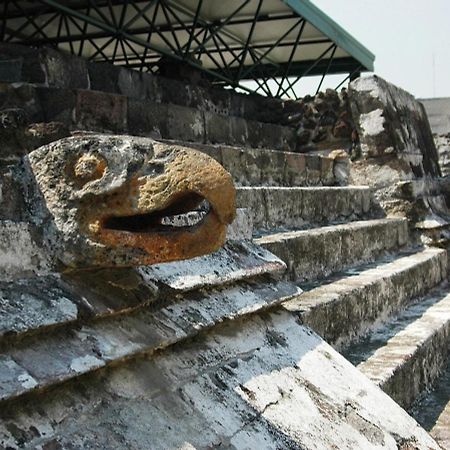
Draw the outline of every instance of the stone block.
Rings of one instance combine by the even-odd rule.
[[[76,93],[75,122],[77,128],[99,131],[123,132],[127,130],[127,98],[121,95],[95,91],[79,90]]]
[[[190,105],[193,107],[201,107],[205,111],[213,112],[213,113],[225,115],[234,115],[239,116],[239,114],[231,114],[230,106],[232,94],[232,91],[214,87],[206,87],[200,86],[192,88],[192,96],[196,104]]]
[[[252,146],[248,139],[249,137],[248,121],[244,119],[239,117],[229,116],[221,116],[224,117],[228,117],[230,123],[231,131],[231,142],[233,145],[237,145],[241,146],[250,147]]]
[[[232,224],[228,227],[226,239],[228,241],[235,241],[246,240],[248,241],[252,239],[253,229],[253,225],[252,218],[249,212],[246,208],[238,208],[236,211],[236,217]]]
[[[24,115],[25,123],[42,122],[45,117],[43,108],[40,101],[39,92],[39,88],[38,88],[29,84],[16,83],[18,84],[0,83],[0,110],[18,110],[22,111]]]
[[[51,87],[73,89],[89,89],[89,78],[88,74],[87,63],[85,59],[64,53],[51,48],[42,48],[39,52],[41,63],[46,75],[46,84]]]
[[[193,109],[171,104],[157,103],[151,101],[129,100],[128,105],[128,121],[130,133],[148,136],[158,139],[164,139],[177,140],[185,142],[203,142],[205,139],[205,131],[203,113]]]
[[[277,150],[283,150],[287,151],[295,149],[296,137],[294,128],[285,127],[270,123],[259,122],[252,120],[248,120],[247,124],[248,130],[248,145]]]
[[[167,123],[167,135],[162,136],[167,138],[184,141],[205,142],[205,126],[203,112],[194,109],[172,104],[169,104],[167,110],[167,116],[165,119]]]
[[[410,169],[417,178],[426,175],[439,176],[440,172],[437,153],[428,119],[423,105],[410,94],[378,77],[372,76],[359,78],[350,84],[349,95],[353,116],[358,132],[362,152],[365,157],[380,157],[392,155],[397,155],[407,159],[410,164]]]
[[[156,103],[152,101],[133,100],[129,99],[128,102],[128,131],[132,134],[147,136],[157,139],[168,136],[168,125],[166,119],[168,115],[168,105]]]
[[[193,291],[205,287],[212,286],[219,287],[226,283],[230,283],[263,275],[279,275],[285,272],[286,266],[281,259],[268,251],[251,242],[227,242],[222,248],[211,254],[187,260],[163,264],[156,264],[138,269],[145,279],[149,279],[166,285],[178,291]]]
[[[121,68],[118,73],[117,86],[119,93],[129,98],[142,100],[147,99],[155,102],[160,100],[161,95],[158,89],[158,85],[155,77],[149,73],[144,73],[129,69]]]
[[[371,261],[386,252],[395,251],[407,244],[408,230],[407,221],[402,219],[379,219],[353,222],[347,224],[330,226],[308,230],[292,231],[275,234],[256,239],[256,243],[263,246],[281,258],[288,266],[291,276],[298,281],[314,280],[356,265]]]
[[[320,177],[322,185],[333,185],[337,182],[336,181],[333,169],[334,167],[334,163],[333,159],[325,157],[326,156],[321,156],[320,159],[321,166],[320,171]]]
[[[308,156],[303,154],[297,153],[285,153],[285,170],[286,184],[293,186],[299,186],[306,185],[307,176],[306,165],[306,159]],[[310,185],[313,185],[312,180],[308,180]],[[318,181],[314,184],[320,184]]]
[[[239,207],[248,208],[255,230],[259,230],[296,229],[308,226],[321,225],[333,222],[366,218],[370,208],[370,189],[365,187],[237,187],[237,202]]]
[[[45,70],[41,63],[38,49],[21,45],[6,43],[0,43],[0,81],[13,82],[24,82],[42,84],[46,84],[46,75]]]
[[[162,103],[174,104],[176,105],[188,107],[190,106],[190,102],[189,87],[185,82],[179,80],[163,77],[157,76],[155,80],[156,84],[156,89],[158,93],[159,99]]]
[[[231,121],[230,117],[217,114],[210,112],[204,112],[205,126],[205,141],[209,143],[223,143],[232,145],[236,143],[235,136],[232,132]]]
[[[119,75],[123,69],[121,67],[113,65],[109,63],[93,62],[88,62],[87,67],[90,85],[89,86],[91,90],[113,93],[120,93],[119,82]]]
[[[400,256],[393,260],[362,271],[358,274],[344,275],[331,283],[325,283],[306,292],[285,306],[289,311],[300,313],[303,323],[309,326],[336,348],[341,349],[347,347],[347,356],[353,355],[353,362],[358,353],[357,349],[362,350],[358,337],[368,333],[367,324],[376,322],[379,317],[387,317],[393,314],[397,314],[414,301],[418,296],[422,296],[445,279],[447,266],[445,250],[430,248],[411,255]],[[354,349],[348,348],[350,342],[354,342]]]
[[[38,97],[44,114],[44,121],[47,122],[53,121],[62,123],[68,126],[73,125],[74,116],[77,103],[77,96],[75,91],[68,89],[64,89],[41,87],[36,88]]]

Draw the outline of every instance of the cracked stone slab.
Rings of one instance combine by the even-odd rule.
[[[174,289],[184,291],[196,289],[206,286],[215,286],[264,274],[279,274],[285,272],[286,264],[280,259],[262,247],[249,242],[228,242],[225,246],[215,253],[189,260],[143,267],[139,269],[144,277],[165,284]]]
[[[302,291],[290,282],[254,280],[216,289],[186,293],[182,296],[176,296],[161,305],[144,307],[124,315],[116,315],[75,327],[60,328],[39,336],[24,337],[3,351],[5,358],[10,358],[17,362],[26,372],[32,374],[35,384],[31,386],[16,382],[10,384],[10,375],[1,387],[4,397],[9,399],[24,394],[36,388],[44,388],[78,376],[143,352],[150,353],[196,335],[203,330],[211,328],[226,320],[233,320],[255,312],[264,310],[289,299]]]
[[[144,281],[135,269],[103,269],[66,274],[62,277],[58,274],[54,274],[43,277],[37,277],[21,279],[10,282],[0,282],[0,338],[15,335],[21,335],[38,331],[42,332],[45,328],[64,325],[74,321],[116,313],[122,313],[152,302],[156,300],[158,289],[156,285],[149,280]]]
[[[0,337],[7,335],[23,333],[32,330],[57,324],[63,322],[69,322],[77,319],[79,314],[79,305],[71,298],[71,293],[64,290],[57,277],[41,277],[35,278],[18,280],[10,283],[0,282]]]
[[[301,325],[287,311],[254,316],[244,321],[228,322],[197,338],[159,353],[145,356],[92,374],[76,383],[55,388],[49,395],[40,395],[0,411],[0,444],[15,449],[21,444],[30,447],[41,445],[79,448],[94,447],[105,448],[198,449],[203,448],[268,449],[281,448],[312,450],[397,449],[438,450],[438,445],[404,410],[312,331]],[[35,434],[27,432],[32,425]]]
[[[13,359],[7,356],[2,355],[0,358],[0,400],[3,400],[9,396],[11,390],[19,391],[25,389],[31,389],[37,386],[38,383],[28,371],[22,367]]]

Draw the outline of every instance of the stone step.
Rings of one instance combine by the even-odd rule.
[[[214,158],[226,168],[232,175],[237,186],[318,186],[322,185],[327,186],[337,185],[337,181],[334,173],[335,165],[335,159],[324,156],[248,147],[243,146],[238,147],[216,144],[207,144],[161,140],[165,142],[190,147],[203,152]]]
[[[404,408],[409,408],[420,393],[429,388],[445,366],[448,356],[448,351],[450,343],[450,299],[449,286],[446,284],[431,293],[424,299],[408,308],[398,316],[374,331],[360,342],[345,350],[344,355],[360,369],[363,373],[380,387]]]
[[[281,275],[287,269],[284,263],[265,249],[248,242],[230,242],[218,251],[212,254],[183,261],[133,268],[105,269],[74,271],[63,274],[49,274],[42,276],[17,279],[9,281],[0,281],[0,339],[39,332],[43,333],[49,329],[104,316],[127,313],[133,310],[157,303],[167,296],[176,296],[186,292],[208,287],[220,288],[228,284],[256,277]]]
[[[25,149],[29,150],[35,141],[28,130],[28,125],[32,123],[61,123],[69,131],[80,130],[121,134],[128,134],[158,138],[204,143],[221,143],[232,145],[279,150],[296,150],[296,134],[294,128],[226,115],[168,103],[157,103],[151,100],[126,98],[126,96],[91,90],[54,88],[22,84],[2,84],[0,99],[0,110],[5,109],[14,117],[8,121],[14,124],[1,130],[5,143],[0,154],[2,158],[11,158],[11,152],[22,154]]]
[[[390,218],[372,220],[360,221],[305,230],[284,232],[272,234],[255,239],[256,243],[264,247],[276,255],[287,264],[289,273],[292,278],[300,282],[314,280],[362,263],[372,261],[388,252],[395,252],[408,244],[408,225],[406,219]]]
[[[124,448],[161,450],[230,448],[241,449],[315,449],[363,450],[395,449],[438,450],[438,445],[405,411],[310,329],[298,323],[297,318],[285,311],[266,312],[239,320],[229,321],[205,333],[163,351],[143,354],[135,358],[92,372],[69,383],[55,385],[52,389],[0,405],[0,445],[5,448],[92,448],[107,449]],[[86,359],[73,364],[79,370],[90,362]],[[22,376],[22,382],[31,382]]]
[[[115,315],[92,321],[84,321],[76,326],[68,326],[47,331],[39,336],[29,335],[17,340],[10,339],[3,343],[0,359],[0,401],[9,400],[37,389],[43,389],[108,365],[144,353],[149,354],[194,336],[226,320],[235,320],[246,315],[261,311],[288,300],[302,291],[290,282],[269,280],[260,278],[214,289],[194,291],[176,295],[172,293],[160,298],[157,303],[148,305],[124,315]]]
[[[372,202],[370,187],[360,186],[347,186],[345,187],[238,187],[237,192],[237,206],[248,208],[253,224],[254,230],[297,229],[309,226],[364,219],[370,217]]]
[[[370,330],[387,321],[390,316],[402,310],[416,298],[423,295],[447,278],[447,251],[435,248],[425,248],[410,254],[400,254],[336,277],[308,290],[306,286],[302,286],[304,292],[296,298],[284,304],[285,308],[299,315],[303,323],[311,327],[329,343],[338,349],[348,345],[357,338],[368,334]]]
[[[427,393],[414,404],[410,411],[412,416],[423,428],[427,430],[430,434],[443,449],[450,449],[450,358],[446,367],[436,383],[433,389]]]

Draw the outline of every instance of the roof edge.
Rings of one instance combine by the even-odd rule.
[[[374,72],[374,67],[375,55],[326,14],[323,11],[308,0],[283,0],[283,2],[298,14],[304,18],[320,31],[333,40],[336,44],[347,52],[362,64],[366,70]]]

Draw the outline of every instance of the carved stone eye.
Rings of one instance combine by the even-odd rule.
[[[91,155],[87,154],[81,156],[75,164],[74,167],[74,174],[77,179],[84,183],[97,179],[102,177],[106,168],[106,161],[101,157],[97,155]]]

